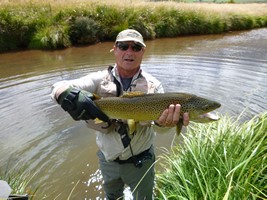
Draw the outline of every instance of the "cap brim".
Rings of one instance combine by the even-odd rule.
[[[118,42],[132,41],[139,43],[144,47],[146,47],[145,43],[135,38],[129,37],[125,37],[127,38],[120,39],[115,41]]]

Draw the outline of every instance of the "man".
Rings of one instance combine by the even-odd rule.
[[[129,136],[127,124],[123,121],[119,119],[110,119],[93,103],[94,97],[93,92],[101,97],[120,96],[124,92],[137,91],[141,91],[145,93],[164,93],[162,85],[157,79],[141,70],[140,66],[142,61],[146,46],[140,33],[132,29],[128,29],[119,33],[116,39],[113,49],[116,61],[115,65],[110,67],[106,70],[92,73],[78,79],[67,81],[62,81],[53,85],[51,95],[61,106],[66,111],[76,120],[85,120],[89,127],[98,130],[96,135],[96,141],[99,148],[98,156],[100,169],[103,176],[103,187],[106,194],[106,198],[110,200],[123,198],[123,192],[125,184],[129,186],[133,194],[134,198],[140,200],[153,198],[154,175],[154,165],[155,157],[153,149],[153,141],[155,134],[154,128],[162,129],[162,127],[173,127],[178,123],[180,116],[180,105],[170,105],[168,109],[164,110],[158,120],[154,122],[139,122],[133,135]],[[104,128],[103,124],[95,126],[92,122],[96,117],[109,124],[109,128]],[[189,120],[188,112],[183,115],[183,124],[188,126]]]

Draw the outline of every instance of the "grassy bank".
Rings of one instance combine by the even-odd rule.
[[[0,52],[12,50],[28,48],[33,49],[52,49],[65,48],[74,45],[84,45],[93,44],[102,41],[113,41],[118,32],[129,27],[134,28],[141,32],[147,40],[162,37],[174,37],[183,35],[204,34],[216,34],[231,31],[258,28],[267,26],[267,4],[221,4],[193,3],[157,2],[150,2],[138,0],[125,0],[123,4],[118,0],[113,1],[75,0],[41,1],[43,0],[5,0],[0,2]]]
[[[229,117],[224,117],[218,122],[204,125],[202,124],[197,124],[188,130],[184,139],[184,147],[175,147],[169,155],[164,156],[164,167],[165,171],[157,174],[157,199],[163,199],[196,200],[203,199],[222,200],[245,199],[251,200],[256,199],[267,199],[267,112],[249,121],[240,125],[237,121]]]

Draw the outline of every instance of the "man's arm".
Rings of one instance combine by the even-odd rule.
[[[68,89],[70,87],[68,85],[64,85],[60,87],[56,90],[54,96],[56,101],[57,100],[58,102],[58,99],[61,93],[62,93]]]
[[[95,96],[91,93],[87,91],[72,87],[67,87],[69,88],[64,87],[60,88],[60,92],[56,92],[55,95],[57,101],[61,106],[64,110],[68,112],[74,120],[86,120],[93,119],[97,118],[105,122],[109,122],[109,117],[98,108],[94,102],[95,98]]]
[[[52,86],[52,91],[50,95],[53,100],[59,104],[60,104],[63,109],[69,113],[74,120],[86,120],[93,119],[97,118],[105,122],[109,120],[108,116],[107,116],[95,105],[94,101],[95,97],[93,94],[96,90],[97,85],[99,85],[102,80],[104,75],[102,71],[98,71],[87,75],[78,79],[60,81],[56,83]]]

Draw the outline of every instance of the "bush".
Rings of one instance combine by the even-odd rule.
[[[39,29],[37,33],[34,36],[32,40],[29,45],[29,48],[34,49],[55,49],[69,47],[71,44],[68,34],[68,26],[64,25],[55,25],[53,26],[45,27],[41,29]]]
[[[75,18],[71,24],[70,31],[70,39],[73,44],[93,44],[99,41],[98,34],[99,30],[99,26],[95,21],[95,20],[88,17],[80,16],[76,18]]]
[[[33,29],[31,26],[24,21],[18,18],[15,18],[12,14],[12,13],[6,10],[0,13],[1,22],[0,20],[0,51],[11,50],[13,50],[19,48],[26,48],[29,41],[32,35]]]
[[[253,18],[248,16],[239,16],[233,15],[235,16],[230,17],[230,21],[231,25],[230,29],[233,30],[246,30],[251,29],[256,26],[256,24]]]

